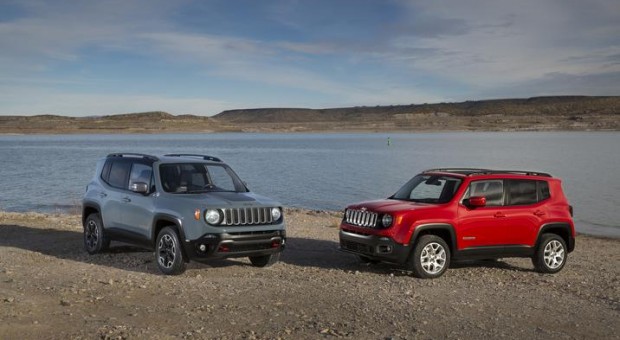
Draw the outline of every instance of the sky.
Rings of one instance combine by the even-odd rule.
[[[0,0],[0,115],[56,114],[74,116],[85,116],[161,110],[174,114],[214,115],[224,110],[263,107],[298,107],[317,108],[409,104],[558,95],[620,95],[620,0],[437,0],[433,1],[379,0],[246,0],[166,0],[62,1]]]

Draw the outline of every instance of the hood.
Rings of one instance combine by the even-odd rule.
[[[189,201],[195,202],[197,201],[207,206],[216,208],[239,207],[278,207],[282,205],[280,203],[267,197],[250,192],[244,192],[240,193],[236,192],[207,192],[209,193],[195,194],[180,194],[174,195],[178,198],[182,198]]]
[[[380,200],[366,201],[354,204],[347,207],[349,209],[360,209],[365,208],[370,211],[381,213],[393,213],[401,211],[406,211],[427,209],[431,209],[437,206],[436,204],[424,203],[420,203],[401,200],[391,199],[384,199]]]

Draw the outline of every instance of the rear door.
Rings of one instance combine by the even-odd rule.
[[[106,228],[112,231],[116,231],[123,228],[123,213],[125,205],[123,198],[127,195],[128,181],[131,165],[130,161],[122,159],[113,159],[107,161],[110,162],[110,169],[106,178],[102,178],[108,187],[102,193],[102,216],[103,222]]]
[[[547,181],[527,180],[506,180],[507,191],[507,204],[505,212],[506,232],[507,244],[519,246],[534,246],[537,236],[538,227],[543,224],[547,215],[547,211],[545,202],[549,197],[549,187]]]
[[[459,250],[470,248],[494,246],[503,245],[506,241],[506,232],[504,198],[504,181],[500,179],[492,179],[490,180],[480,180],[471,182],[459,205],[458,211],[457,244]],[[483,207],[473,208],[467,206],[467,198],[484,196],[487,201],[487,205]]]

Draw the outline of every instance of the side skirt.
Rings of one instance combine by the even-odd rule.
[[[464,260],[483,259],[496,258],[519,257],[532,257],[535,252],[535,248],[526,246],[491,246],[487,247],[478,247],[465,249],[456,251],[453,257],[456,260]]]

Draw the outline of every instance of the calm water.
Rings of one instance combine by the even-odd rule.
[[[341,210],[351,202],[389,196],[415,174],[427,168],[453,166],[528,169],[548,172],[562,178],[566,194],[575,209],[575,218],[578,230],[586,233],[620,237],[620,133],[570,133],[566,132],[542,133],[469,133],[444,133],[396,134],[179,134],[153,135],[82,135],[0,136],[0,210],[53,212],[67,210],[79,203],[85,186],[93,175],[96,161],[108,153],[121,151],[157,154],[178,152],[210,154],[223,158],[248,184],[253,191],[272,197],[289,206],[317,209]],[[388,135],[393,143],[387,146]]]

